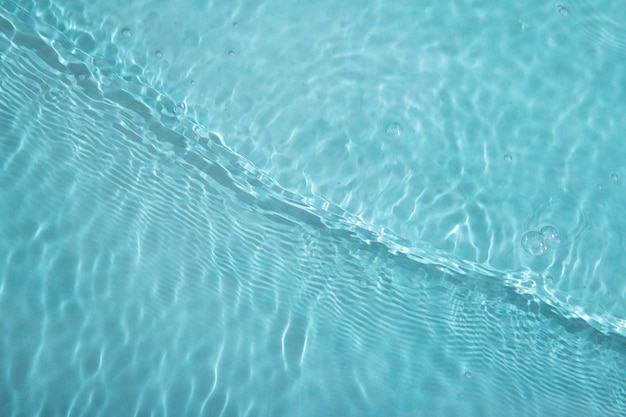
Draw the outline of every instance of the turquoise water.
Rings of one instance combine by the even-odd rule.
[[[626,118],[626,9],[610,1],[528,2],[518,5],[473,0],[432,2],[229,1],[25,1],[0,2],[0,416],[616,416],[626,414],[626,195],[624,191]]]

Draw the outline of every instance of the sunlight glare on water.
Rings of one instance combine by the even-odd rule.
[[[614,416],[626,413],[625,217],[623,184],[626,81],[623,11],[608,1],[488,3],[469,0],[462,2],[262,2],[13,0],[0,3],[0,316],[0,415],[5,416],[331,416]]]

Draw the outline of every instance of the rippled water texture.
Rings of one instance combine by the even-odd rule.
[[[0,2],[0,416],[573,416],[626,415],[626,251],[625,133],[626,85],[624,12],[608,1],[593,2],[502,4],[495,2],[326,2],[90,1],[21,1]]]

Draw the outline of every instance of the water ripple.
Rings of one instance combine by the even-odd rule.
[[[405,415],[428,409],[440,415],[566,415],[575,411],[589,416],[624,412],[625,329],[623,322],[598,308],[591,315],[585,304],[543,286],[543,276],[530,271],[501,271],[400,236],[385,226],[370,225],[338,205],[316,196],[305,197],[287,190],[251,162],[224,146],[224,142],[183,112],[177,111],[178,102],[80,50],[62,34],[43,28],[44,38],[36,37],[32,16],[20,10],[1,10],[0,30],[12,37],[1,70],[3,75],[32,74],[27,77],[6,77],[2,87],[11,101],[23,91],[41,100],[24,100],[0,113],[11,129],[4,130],[0,145],[9,151],[0,169],[2,216],[16,220],[0,224],[3,237],[0,267],[0,311],[6,319],[0,325],[1,397],[12,415],[110,414],[115,415]],[[563,246],[589,230],[587,218],[574,208],[572,217],[544,219],[563,231]],[[461,204],[476,218],[486,217],[483,202]],[[446,207],[457,203],[453,195],[437,194],[436,203]],[[529,227],[543,227],[542,209],[528,221]],[[463,185],[464,193],[475,194],[470,184]],[[518,398],[533,398],[529,404],[519,404]]]
[[[621,7],[612,2],[604,0],[598,1],[581,0],[564,3],[557,5],[557,9],[572,31],[585,41],[602,51],[607,50],[622,56],[626,56],[626,26],[624,22],[626,15]]]

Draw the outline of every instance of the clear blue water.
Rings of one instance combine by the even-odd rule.
[[[626,195],[624,188],[626,157],[626,11],[618,2],[584,0],[567,2],[410,1],[146,1],[22,1],[0,2],[0,416],[617,416],[626,414]]]

